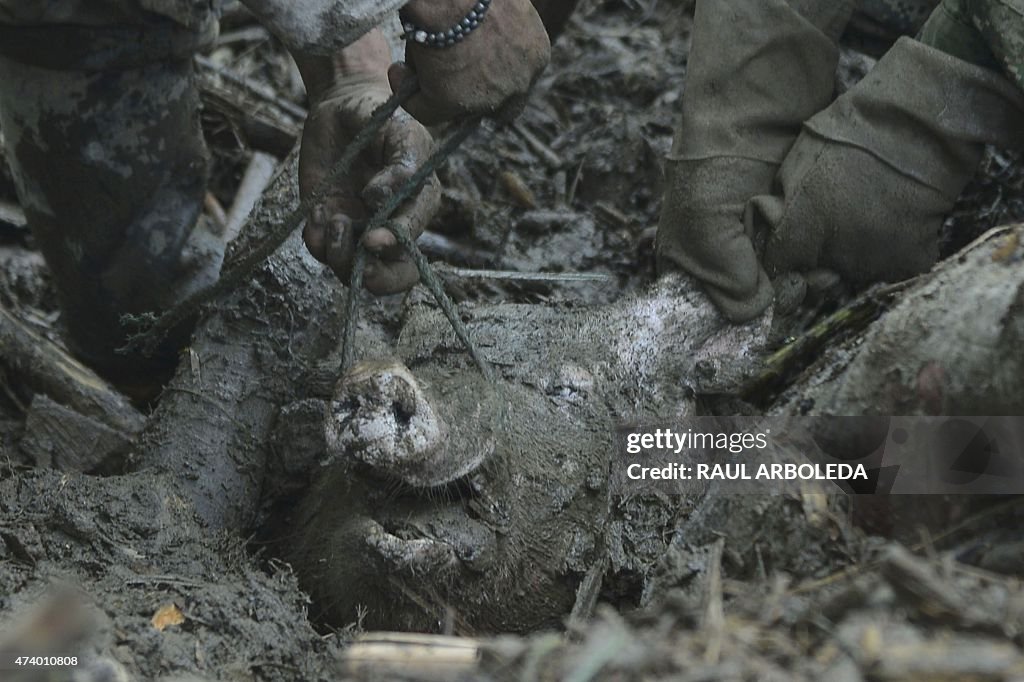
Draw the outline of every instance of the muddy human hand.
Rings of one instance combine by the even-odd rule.
[[[524,105],[527,93],[550,59],[550,42],[542,20],[529,0],[498,0],[479,2],[475,0],[413,0],[403,8],[403,20],[413,36],[406,44],[406,62],[393,64],[388,73],[393,90],[398,90],[402,81],[415,75],[420,89],[404,106],[407,111],[427,126],[471,115],[485,115],[508,120],[518,114]],[[450,36],[443,45],[435,44],[441,34]],[[481,20],[472,19],[471,11],[483,15]]]
[[[299,163],[299,193],[304,199],[322,182],[357,133],[368,123],[374,110],[392,96],[386,75],[391,53],[382,35],[375,30],[334,58],[296,58],[310,94],[311,108],[303,132]],[[313,209],[302,234],[309,252],[318,260],[328,265],[343,282],[349,282],[359,227],[410,178],[429,156],[434,143],[431,134],[408,114],[399,110],[388,120],[358,158],[351,173],[332,188],[323,203]],[[388,228],[377,228],[360,237],[368,255],[364,278],[365,288],[376,295],[395,294],[414,286],[420,277],[414,265]],[[431,176],[418,195],[406,202],[392,217],[415,239],[419,236],[440,205],[440,187],[436,176]]]

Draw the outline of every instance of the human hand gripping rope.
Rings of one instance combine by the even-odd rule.
[[[354,162],[398,108],[419,90],[413,79],[407,79],[386,102],[379,107],[346,148],[341,157],[324,179],[293,211],[253,247],[226,264],[217,283],[190,296],[159,316],[123,316],[123,323],[139,325],[143,330],[130,336],[127,344],[118,351],[151,354],[169,331],[186,320],[202,306],[215,300],[248,279],[257,266],[273,254],[289,236],[298,229],[314,208],[322,203],[336,183],[350,172]],[[471,116],[458,123],[425,163],[395,192],[359,230],[359,236],[370,230],[386,226],[413,261],[423,284],[427,287],[485,378],[493,381],[493,371],[476,347],[454,304],[444,291],[443,285],[401,221],[387,222],[402,203],[418,192],[428,178],[480,125],[483,116]],[[366,248],[358,238],[346,305],[347,314],[343,335],[341,374],[351,365],[354,353],[354,337],[358,314],[358,302],[366,261]]]

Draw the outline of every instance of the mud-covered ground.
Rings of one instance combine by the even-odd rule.
[[[1021,548],[1006,531],[1020,526],[1022,511],[1014,500],[969,511],[948,500],[936,501],[944,532],[917,533],[920,505],[898,501],[883,510],[809,496],[766,506],[764,518],[751,518],[752,544],[740,548],[708,536],[693,544],[671,542],[671,518],[659,521],[666,534],[645,544],[631,537],[624,551],[647,552],[655,545],[665,554],[643,580],[608,581],[591,596],[583,589],[576,604],[586,616],[591,600],[600,604],[591,623],[571,622],[566,638],[541,634],[486,642],[481,661],[440,673],[440,679],[653,679],[1024,680],[1024,586],[1001,572],[1019,565]],[[324,626],[306,615],[323,610],[308,603],[289,567],[258,541],[201,533],[180,501],[157,477],[83,477],[71,472],[40,468],[23,441],[32,393],[7,364],[0,348],[0,622],[0,649],[41,644],[52,653],[78,653],[95,661],[75,679],[147,679],[190,673],[209,679],[338,679],[348,640],[360,624]],[[689,31],[684,2],[586,0],[555,49],[553,63],[524,115],[510,129],[485,128],[442,171],[446,203],[423,245],[428,254],[457,266],[510,270],[606,273],[610,282],[534,283],[446,278],[456,300],[600,303],[653,279],[652,236],[660,201],[660,159],[669,148],[684,77]],[[0,304],[34,331],[58,339],[59,322],[44,266],[18,218],[10,178],[0,169]],[[993,226],[1024,217],[1024,182],[1017,156],[993,150],[946,227],[946,254]],[[210,58],[300,107],[303,101],[297,76],[278,46],[244,16],[232,13]],[[203,119],[215,160],[211,205],[230,206],[252,151],[241,124],[210,106]],[[886,540],[868,537],[852,518],[893,517],[912,553]],[[871,64],[870,59],[848,51],[839,80],[849,82]],[[416,657],[409,666],[387,675],[423,678],[431,671]],[[776,572],[771,553],[789,554],[789,574]],[[797,320],[803,326],[828,310],[816,310]],[[23,679],[71,679],[59,673]],[[397,300],[381,304],[385,317]]]

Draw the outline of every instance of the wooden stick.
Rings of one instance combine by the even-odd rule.
[[[35,392],[44,394],[81,414],[92,418],[124,434],[131,435],[142,429],[145,419],[124,397],[93,372],[73,358],[58,346],[27,327],[6,310],[0,307],[0,360],[18,375]]]
[[[420,680],[448,680],[475,671],[481,659],[482,643],[475,639],[436,635],[379,632],[360,635],[346,650],[340,659],[342,670],[347,675],[370,675],[375,679],[393,676],[408,677]]]
[[[278,165],[278,161],[274,156],[255,150],[247,167],[235,196],[234,200],[227,214],[225,224],[225,233],[226,241],[232,241],[240,231],[276,172]]]
[[[459,268],[445,265],[434,265],[434,270],[440,275],[463,279],[479,279],[536,282],[595,282],[605,284],[615,282],[615,276],[599,273],[589,273],[569,272],[557,273],[478,269]]]

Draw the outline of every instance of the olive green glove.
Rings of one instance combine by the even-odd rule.
[[[865,78],[824,111],[809,120],[782,167],[777,181],[782,193],[753,198],[746,213],[746,228],[755,234],[769,235],[763,261],[771,274],[829,268],[853,285],[904,279],[929,269],[938,257],[938,236],[943,220],[977,168],[986,143],[1015,148],[1024,142],[1024,95],[998,73],[961,60],[909,38],[901,38]]]
[[[752,238],[743,221],[744,208],[750,197],[770,192],[774,176],[805,120],[829,104],[834,92],[834,76],[839,54],[836,40],[851,16],[854,3],[849,0],[734,0],[726,3],[715,0],[697,0],[682,115],[666,170],[666,182],[656,246],[659,271],[681,269],[699,280],[712,300],[729,320],[742,321],[756,317],[770,305],[774,294],[770,280],[758,261]]]

